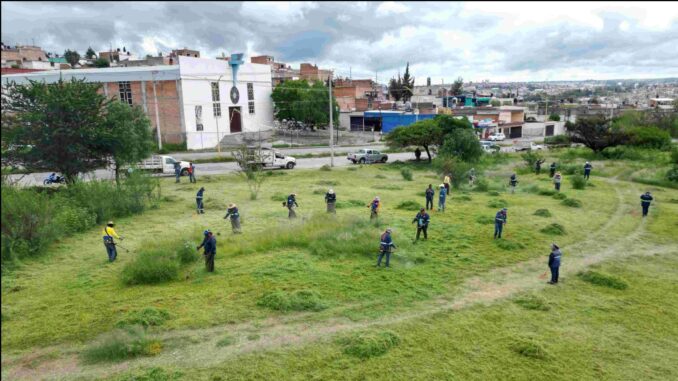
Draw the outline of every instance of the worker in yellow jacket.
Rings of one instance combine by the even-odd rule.
[[[109,262],[113,262],[116,259],[117,255],[116,245],[114,239],[115,238],[122,240],[124,239],[122,237],[118,236],[115,230],[113,221],[109,221],[102,231],[103,235],[103,241],[107,251]]]
[[[444,178],[443,183],[446,190],[446,194],[449,195],[450,193],[450,187],[451,179],[449,175],[446,175]]]

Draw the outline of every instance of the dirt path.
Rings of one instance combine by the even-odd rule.
[[[252,352],[300,345],[319,340],[327,340],[340,333],[372,327],[401,323],[409,320],[462,309],[479,304],[489,304],[523,292],[539,290],[547,286],[544,279],[539,279],[546,269],[544,257],[493,270],[468,280],[452,294],[416,304],[406,311],[367,321],[354,321],[344,318],[332,318],[321,321],[304,321],[308,314],[297,314],[284,318],[272,318],[262,322],[213,327],[204,329],[179,330],[162,333],[158,337],[167,343],[181,343],[157,356],[137,359],[111,365],[102,364],[90,366],[80,364],[77,358],[79,347],[57,347],[14,358],[3,360],[3,375],[5,379],[68,379],[78,377],[93,378],[118,373],[132,368],[155,366],[204,367],[214,366],[236,356]],[[620,220],[633,211],[634,205],[625,200],[635,200],[636,187],[626,186],[623,192],[616,187],[617,206],[607,223],[578,243],[562,248],[565,254],[561,273],[567,285],[567,278],[592,265],[614,258],[621,258],[638,255],[656,255],[678,251],[675,245],[656,246],[642,240],[645,229],[645,220],[638,221],[629,233],[622,231],[617,234],[609,234]],[[235,344],[222,348],[217,347],[217,341],[229,334],[235,339]],[[606,179],[610,182],[618,183],[617,179]],[[258,339],[250,340],[251,335],[257,335]]]

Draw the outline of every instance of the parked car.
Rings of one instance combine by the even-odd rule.
[[[541,145],[536,144],[533,142],[522,141],[514,144],[514,147],[516,151],[537,150],[541,150],[545,148]]]
[[[489,135],[488,140],[493,141],[504,141],[506,137],[505,136],[503,133],[499,132],[495,132]]]
[[[159,155],[155,155],[141,162],[137,165],[137,169],[146,170],[168,174],[174,174],[174,164],[178,162],[181,168],[181,175],[184,176],[188,175],[189,162],[185,161],[178,161],[171,156]]]
[[[500,147],[492,142],[490,141],[480,141],[481,146],[483,150],[487,153],[491,153],[492,154],[496,153],[500,151]]]
[[[379,162],[383,163],[387,162],[388,158],[387,154],[383,154],[378,151],[369,149],[362,149],[357,152],[348,154],[347,159],[351,161],[355,164],[358,163],[362,164],[369,163],[374,163]]]

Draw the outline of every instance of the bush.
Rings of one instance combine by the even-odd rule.
[[[455,157],[438,156],[434,161],[434,166],[442,175],[449,174],[451,175],[451,186],[458,189],[460,185],[468,181],[468,174],[473,165],[470,163],[465,162]]]
[[[491,196],[495,197],[500,195],[501,194],[497,191],[490,191],[489,190],[488,195]]]
[[[623,280],[614,276],[601,273],[594,271],[586,271],[578,274],[579,278],[589,283],[600,286],[621,290],[627,289],[628,284]]]
[[[583,174],[583,165],[576,164],[570,163],[563,163],[559,166],[558,170],[563,174],[568,175]]]
[[[671,146],[671,137],[669,133],[656,127],[648,126],[638,127],[627,129],[626,130],[629,140],[628,144],[632,146],[655,149],[665,149]]]
[[[551,308],[547,304],[546,300],[542,298],[535,295],[525,295],[519,297],[514,300],[515,303],[524,308],[530,310],[547,311]]]
[[[580,208],[582,205],[581,201],[576,199],[569,198],[562,201],[562,204],[567,206],[570,207],[576,208]]]
[[[572,185],[573,189],[577,189],[580,190],[585,188],[586,184],[586,180],[584,176],[582,175],[577,174],[570,177],[570,181]]]
[[[265,294],[258,301],[256,305],[274,310],[286,312],[289,311],[320,311],[328,307],[322,302],[322,299],[319,293],[313,290],[299,290],[291,293],[283,291],[277,291]]]
[[[500,199],[493,199],[495,200],[490,200],[487,205],[488,207],[493,208],[504,208],[508,206],[508,204],[506,200]]]
[[[116,327],[121,327],[139,325],[145,328],[152,326],[160,326],[167,320],[170,318],[170,314],[164,310],[150,307],[142,310],[134,311],[127,314],[127,316],[116,323]]]
[[[548,145],[559,146],[568,146],[571,144],[570,137],[567,135],[557,135],[555,136],[545,137],[544,142],[544,144]]]
[[[521,154],[521,156],[525,162],[526,162],[527,166],[530,170],[535,167],[535,163],[539,160],[543,160],[543,156],[540,151],[534,150],[529,150]]]
[[[412,181],[413,180],[413,176],[411,170],[407,168],[403,168],[400,172],[404,180],[408,181]]]
[[[396,209],[403,210],[415,211],[419,211],[422,207],[420,203],[415,201],[409,200],[407,200],[400,203],[396,206]]]
[[[64,203],[59,208],[54,219],[54,224],[63,230],[63,234],[68,235],[84,231],[92,226],[96,224],[96,216],[90,212],[85,208],[73,207]]]
[[[363,359],[382,355],[400,343],[400,338],[396,333],[386,330],[375,332],[369,331],[356,333],[339,339],[338,343],[343,346],[343,353]]]
[[[535,184],[531,184],[523,188],[523,190],[528,193],[534,194],[538,194],[540,190],[539,186]]]
[[[668,171],[667,171],[666,175],[666,179],[669,181],[674,182],[678,182],[678,166],[675,166]]]
[[[553,223],[541,229],[540,232],[551,235],[562,235],[566,234],[565,229],[562,225],[555,223]]]
[[[181,264],[187,264],[195,262],[199,259],[199,254],[196,253],[195,247],[193,243],[189,241],[184,241],[178,249],[176,253],[177,258]]]
[[[141,251],[135,259],[125,265],[121,275],[123,283],[127,285],[148,284],[153,284],[165,282],[177,279],[179,272],[179,265],[168,250],[158,249],[154,249],[147,251]]]
[[[332,170],[330,166],[326,164],[322,166],[321,166],[319,170],[322,171],[330,171]]]
[[[547,209],[539,209],[534,212],[534,215],[542,217],[550,217],[552,216],[551,212]]]
[[[489,187],[489,183],[487,179],[483,178],[476,180],[474,188],[474,191],[480,192],[484,192],[488,191]]]
[[[102,336],[82,352],[83,359],[86,363],[111,362],[115,362],[144,355],[153,355],[157,354],[162,350],[162,346],[159,341],[150,339],[146,337],[145,332],[141,329],[137,327],[125,330],[116,330]]]

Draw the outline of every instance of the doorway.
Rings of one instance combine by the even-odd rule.
[[[230,130],[230,133],[242,132],[241,117],[241,108],[239,107],[229,107]]]

